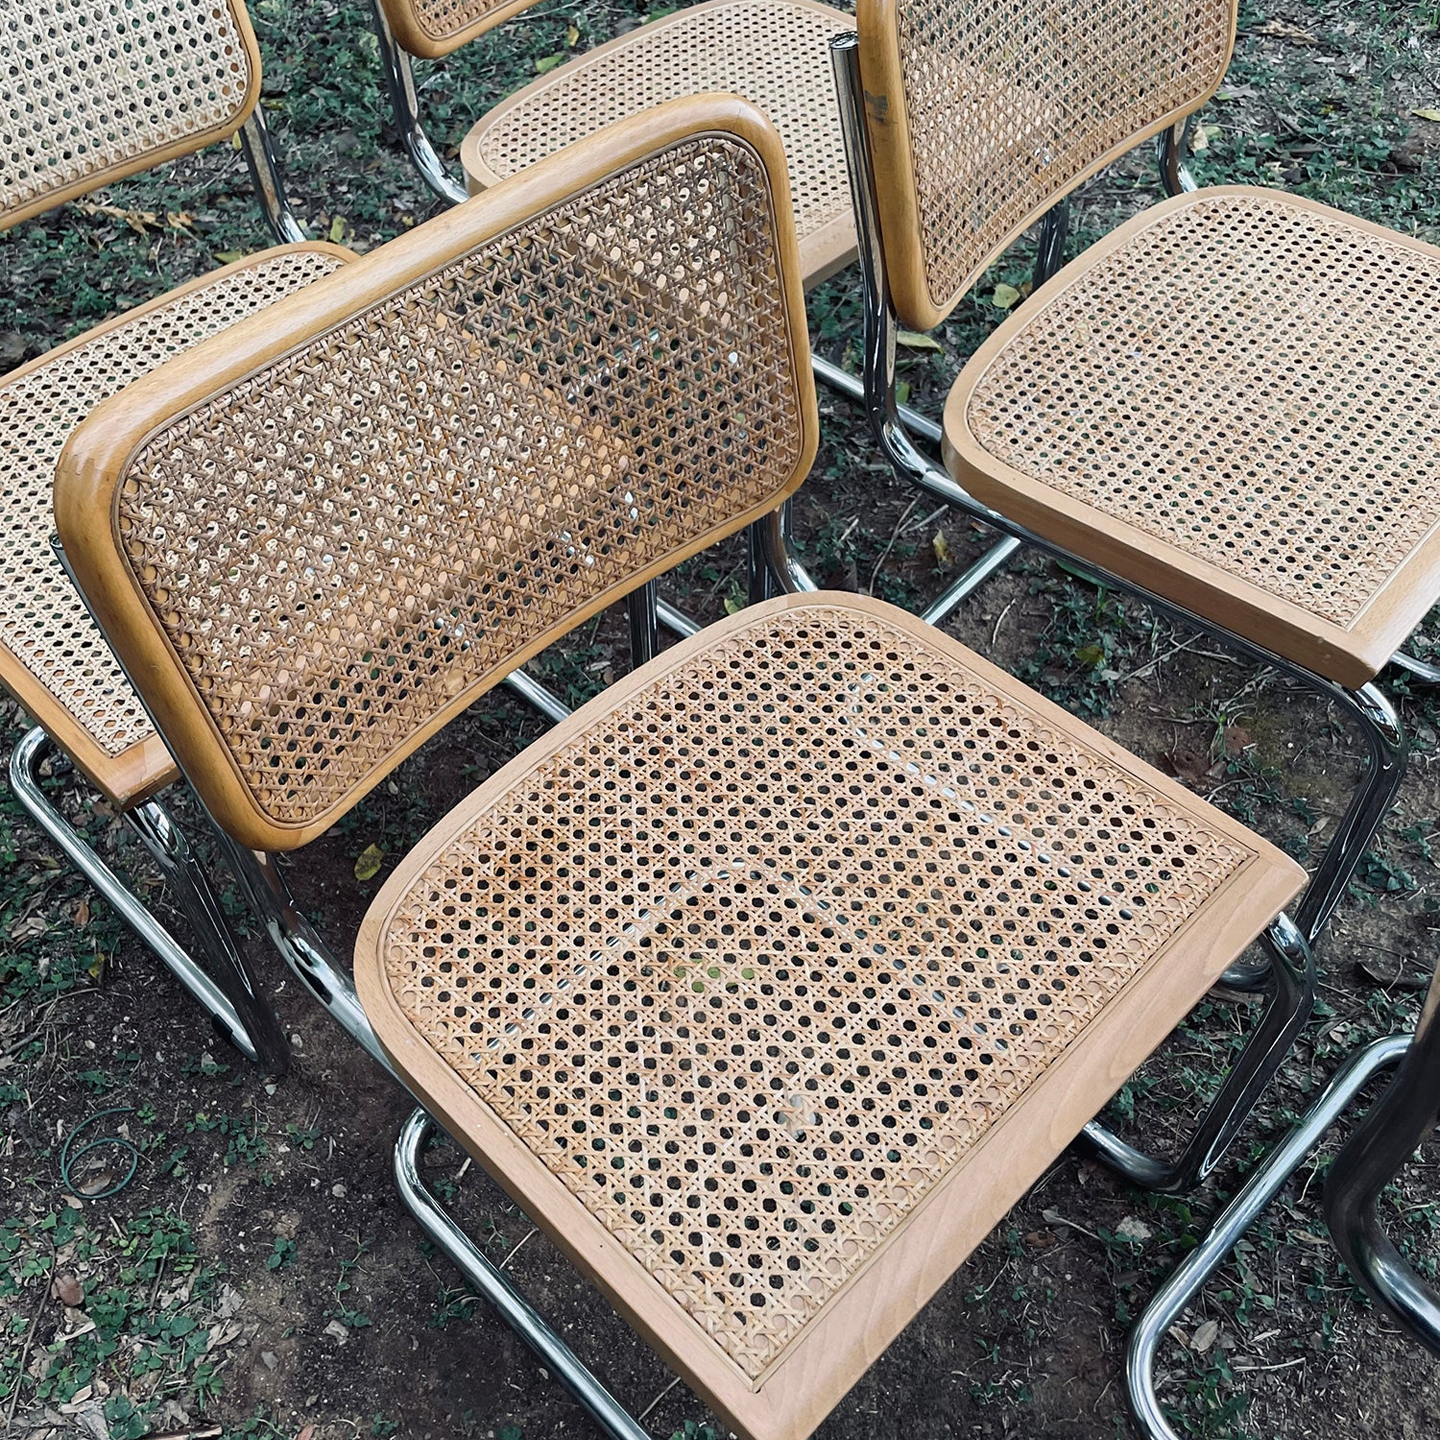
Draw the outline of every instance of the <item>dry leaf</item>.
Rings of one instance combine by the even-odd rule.
[[[84,1291],[76,1276],[68,1271],[56,1275],[52,1283],[52,1296],[68,1307],[78,1307],[84,1302]]]
[[[1440,109],[1422,108],[1424,109],[1416,109],[1411,112],[1413,117],[1434,123],[1440,123]]]
[[[566,37],[567,45],[574,47],[579,39],[579,33],[578,28],[572,24],[567,27]]]
[[[83,928],[89,924],[91,916],[88,900],[82,898],[76,907],[73,918],[76,928]]]
[[[1190,1341],[1190,1348],[1197,1353],[1204,1353],[1214,1345],[1219,1333],[1219,1323],[1214,1320],[1207,1320],[1197,1327]]]
[[[384,861],[385,851],[376,844],[372,843],[357,857],[354,866],[354,875],[357,880],[363,882],[372,879],[379,873]]]
[[[535,69],[537,73],[543,74],[563,63],[566,57],[563,53],[557,53],[545,57],[539,58],[535,61]]]
[[[992,302],[995,307],[1004,310],[1012,308],[1022,297],[1020,290],[1008,284],[1001,283],[996,285],[992,298]]]
[[[897,333],[896,338],[898,344],[907,348],[927,350],[943,353],[943,347],[930,335],[900,328]]]
[[[332,243],[339,244],[343,241],[346,227],[346,222],[343,216],[336,215],[333,219],[329,231],[329,238]]]
[[[945,532],[938,529],[932,539],[932,548],[937,564],[944,566],[950,564],[953,558]]]

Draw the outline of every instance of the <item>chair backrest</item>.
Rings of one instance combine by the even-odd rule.
[[[923,331],[942,321],[1006,245],[1084,180],[1137,143],[1191,113],[1217,89],[1227,67],[1234,40],[1236,0],[857,0],[859,55],[886,266],[893,307],[902,323]]]
[[[662,105],[576,144],[188,352],[96,409],[74,432],[57,467],[56,522],[78,582],[177,759],[223,826],[252,849],[291,849],[324,831],[405,756],[512,668],[619,596],[782,503],[810,469],[818,428],[785,160],[778,136],[759,110],[733,96],[700,96]]]
[[[428,58],[441,58],[476,37],[535,4],[538,0],[377,0],[399,45],[412,54]]]
[[[261,61],[243,0],[165,0],[161,3],[128,4],[121,0],[23,0],[5,7],[0,34],[0,230],[64,201],[232,134],[250,117],[259,93]]]

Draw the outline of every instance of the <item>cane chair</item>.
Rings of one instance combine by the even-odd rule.
[[[1154,1440],[1178,1440],[1159,1401],[1155,1380],[1156,1361],[1163,1338],[1293,1174],[1310,1157],[1358,1094],[1379,1074],[1393,1067],[1395,1073],[1367,1110],[1329,1168],[1322,1193],[1325,1220],[1333,1242],[1350,1272],[1408,1335],[1440,1358],[1440,1292],[1404,1257],[1386,1232],[1377,1208],[1381,1194],[1440,1123],[1440,970],[1438,966],[1413,1032],[1383,1037],[1350,1054],[1316,1101],[1215,1220],[1208,1235],[1188,1255],[1147,1306],[1129,1340],[1126,1363],[1127,1391],[1140,1426]]]
[[[0,678],[35,723],[11,755],[10,786],[35,820],[202,1004],[243,1052],[274,1070],[284,1069],[286,1051],[267,1006],[259,1000],[220,917],[219,905],[183,833],[155,796],[177,778],[175,765],[51,549],[53,468],[69,433],[90,410],[169,358],[341,266],[350,252],[328,244],[287,244],[252,255],[123,314],[0,378],[0,483],[6,499],[0,543]],[[239,132],[273,226],[293,238],[301,233],[285,205],[257,103],[260,58],[243,4],[173,0],[162,8],[129,7],[104,0],[38,0],[8,12],[0,31],[0,64],[8,89],[0,117],[0,230],[22,222],[63,201]],[[160,866],[202,949],[199,959],[180,944],[56,809],[40,786],[40,765],[56,744],[134,829]]]
[[[406,1084],[424,1108],[401,1136],[401,1189],[432,1236],[490,1294],[612,1437],[645,1433],[499,1276],[418,1179],[416,1150],[433,1116],[481,1162],[742,1437],[775,1440],[806,1436],[968,1253],[1252,938],[1278,926],[1304,872],[1263,841],[914,616],[851,594],[780,595],[748,607],[647,661],[493,775],[401,860],[361,925],[353,983],[291,901],[273,854],[302,848],[518,662],[704,544],[747,525],[775,585],[788,578],[777,511],[811,466],[818,428],[784,155],[775,129],[749,101],[708,95],[674,101],[579,142],[187,354],[102,407],[70,437],[56,480],[57,524],[71,570],[216,824],[237,872],[282,953],[349,1031]]]
[[[834,48],[859,223],[865,295],[867,405],[882,446],[899,472],[966,511],[1199,625],[1333,700],[1360,725],[1368,748],[1368,769],[1301,902],[1296,921],[1312,943],[1321,933],[1402,781],[1405,737],[1374,677],[1440,595],[1440,482],[1434,447],[1440,408],[1427,360],[1440,336],[1440,250],[1306,201],[1263,189],[1196,190],[1159,203],[1066,266],[996,331],[962,369],[945,406],[945,471],[918,453],[894,421],[894,327],[930,328],[946,316],[1008,239],[1108,162],[1149,135],[1168,135],[1219,86],[1232,49],[1235,18],[1231,0],[1036,8],[1004,0],[859,0],[857,31]],[[1373,274],[1399,277],[1404,310],[1374,304]],[[984,97],[1003,90],[1015,97],[1005,106]]]

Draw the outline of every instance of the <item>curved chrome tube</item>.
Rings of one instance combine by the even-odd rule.
[[[1156,150],[1162,186],[1168,198],[1196,191],[1200,186],[1185,163],[1188,147],[1188,139],[1194,119],[1193,113],[1156,136]]]
[[[419,1157],[435,1123],[427,1112],[418,1108],[403,1125],[394,1152],[394,1176],[402,1199],[425,1233],[461,1272],[467,1283],[486,1299],[572,1395],[610,1440],[651,1440],[644,1428],[636,1422],[512,1284],[508,1277],[470,1239],[425,1184],[419,1169]]]
[[[1154,1386],[1154,1367],[1161,1339],[1242,1236],[1356,1094],[1378,1070],[1397,1063],[1409,1047],[1409,1036],[1390,1036],[1377,1041],[1352,1055],[1335,1075],[1313,1107],[1279,1147],[1253,1174],[1218,1218],[1203,1241],[1189,1253],[1155,1295],[1132,1332],[1126,1348],[1125,1377],[1130,1402],[1141,1427],[1152,1440],[1180,1440],[1165,1417]]]
[[[285,193],[277,161],[261,107],[258,103],[239,132],[240,144],[268,225],[278,241],[283,244],[303,242],[309,238],[292,211]]]
[[[1369,1109],[1338,1155],[1326,1179],[1323,1208],[1331,1237],[1346,1265],[1367,1290],[1411,1335],[1440,1356],[1440,1294],[1416,1272],[1383,1230],[1377,1211],[1378,1198],[1423,1139],[1440,1121],[1440,970],[1437,966],[1412,1042],[1393,1081]]]
[[[458,204],[469,198],[468,190],[454,180],[423,129],[413,71],[409,55],[398,45],[379,1],[372,0],[372,17],[379,46],[383,84],[391,105],[393,121],[402,144],[424,183],[436,196],[450,204]]]
[[[38,781],[38,765],[53,742],[41,727],[28,730],[10,754],[9,784],[25,810],[66,857],[210,1015],[223,1036],[253,1062],[261,1064],[261,1055],[235,1005],[210,975],[139,900],[51,804]]]

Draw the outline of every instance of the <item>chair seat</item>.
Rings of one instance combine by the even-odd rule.
[[[110,800],[123,809],[175,779],[173,762],[51,547],[53,531],[52,486],[56,462],[71,431],[99,403],[199,341],[338,267],[350,254],[335,246],[317,244],[274,248],[229,265],[84,334],[0,379],[0,489],[5,499],[0,530],[0,679]]]
[[[804,1437],[1301,884],[1304,872],[1263,841],[917,618],[868,598],[823,594],[787,597],[741,612],[657,657],[531,746],[453,811],[402,861],[366,916],[356,948],[356,983],[382,1045],[412,1089],[742,1437],[776,1440]]]
[[[462,141],[461,159],[472,194],[627,115],[680,96],[717,91],[738,93],[761,107],[779,129],[788,160],[804,283],[808,288],[849,263],[857,248],[840,122],[828,47],[833,36],[854,30],[854,17],[808,0],[709,0],[635,29],[546,73],[487,113]]]
[[[982,501],[1075,552],[1342,684],[1359,685],[1373,678],[1440,597],[1440,249],[1309,201],[1262,189],[1227,187],[1195,192],[1155,206],[1094,246],[1043,287],[976,352],[951,390],[944,418],[946,461],[955,478]]]

